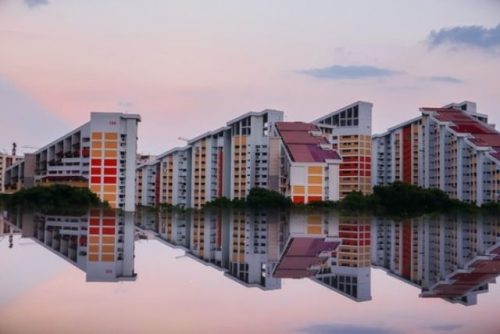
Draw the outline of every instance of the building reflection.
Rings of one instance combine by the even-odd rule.
[[[418,287],[422,298],[441,298],[447,301],[469,305],[475,304],[479,293],[488,291],[488,284],[493,282],[500,273],[500,218],[476,216],[464,217],[421,217],[397,221],[370,217],[355,217],[343,216],[335,212],[248,212],[227,210],[223,211],[164,211],[146,214],[137,222],[142,228],[153,229],[161,240],[170,246],[183,249],[188,257],[222,272],[224,276],[247,287],[255,287],[265,290],[281,289],[282,279],[308,279],[332,291],[358,302],[371,300],[371,268],[381,269],[400,281]]]
[[[372,261],[374,265],[384,269],[391,275],[422,289],[420,296],[425,298],[438,297],[451,302],[472,305],[477,303],[477,295],[488,291],[488,283],[495,283],[495,279],[500,273],[500,217],[465,216],[456,217],[423,217],[405,220],[398,222],[387,220],[381,220],[372,225]]]
[[[21,229],[23,238],[30,238],[42,246],[85,272],[87,282],[109,282],[135,280],[137,276],[134,270],[134,214],[113,210],[102,210],[95,209],[83,215],[52,215],[36,213],[24,213],[15,219],[10,219],[11,223],[15,224]]]

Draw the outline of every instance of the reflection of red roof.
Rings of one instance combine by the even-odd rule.
[[[280,278],[300,278],[313,276],[314,272],[310,269],[313,266],[322,264],[326,261],[327,257],[320,257],[319,255],[324,252],[332,252],[336,250],[340,244],[338,241],[325,241],[324,238],[319,238],[302,237],[298,238],[292,238],[288,244],[274,272],[274,276]]]
[[[491,259],[477,259],[471,263],[468,267],[469,272],[458,272],[449,277],[449,282],[443,282],[438,284],[429,292],[423,295],[425,297],[431,297],[454,298],[461,297],[480,285],[487,283],[491,280],[500,275],[500,245],[489,252]]]
[[[320,131],[320,129],[314,124],[300,122],[279,122],[275,124],[278,132],[291,158],[295,162],[325,162],[325,160],[334,159],[341,159],[337,151],[333,149],[323,148],[319,145],[323,144],[328,145],[328,141],[322,135],[313,135],[312,132]]]
[[[454,123],[449,127],[459,133],[466,133],[471,135],[470,141],[478,146],[492,147],[497,152],[490,154],[496,159],[500,160],[500,133],[493,129],[461,110],[450,108],[422,108],[423,111],[427,111],[434,112],[434,117],[440,121]]]

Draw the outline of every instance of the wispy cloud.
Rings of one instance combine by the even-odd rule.
[[[491,28],[480,26],[460,26],[449,28],[445,28],[438,30],[432,30],[428,37],[427,41],[431,47],[446,45],[454,47],[472,47],[486,50],[500,48],[500,24],[495,27]]]
[[[443,324],[441,325],[433,325],[426,328],[430,329],[431,331],[442,332],[447,332],[454,331],[463,327],[463,325],[457,324]]]
[[[358,325],[344,324],[316,324],[299,329],[298,332],[302,333],[317,334],[328,334],[332,333],[353,334],[397,334],[401,332],[395,331],[390,329],[375,327],[362,326]]]
[[[332,79],[336,80],[343,79],[359,79],[372,78],[389,77],[401,73],[401,72],[389,69],[383,68],[367,65],[350,65],[346,66],[338,65],[334,65],[328,67],[313,69],[298,71],[301,73],[315,78],[326,79]]]
[[[48,5],[49,4],[49,0],[24,0],[24,2],[28,7],[33,8],[44,5]]]
[[[460,79],[455,77],[449,76],[433,76],[425,78],[426,80],[436,82],[443,83],[447,83],[456,84],[463,83],[463,80]]]

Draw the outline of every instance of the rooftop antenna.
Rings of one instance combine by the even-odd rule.
[[[16,156],[16,151],[17,145],[14,141],[12,144],[12,156]]]

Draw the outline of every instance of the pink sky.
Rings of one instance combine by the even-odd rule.
[[[477,101],[479,112],[490,114],[492,123],[500,123],[500,93],[500,76],[492,74],[500,72],[499,44],[486,47],[463,44],[449,44],[429,48],[428,37],[431,31],[443,28],[473,25],[481,26],[486,32],[500,23],[500,3],[493,0],[468,1],[464,0],[406,2],[386,0],[374,3],[359,0],[346,2],[293,0],[240,2],[224,1],[121,1],[31,0],[36,6],[26,6],[27,1],[0,1],[0,106],[3,120],[0,124],[0,149],[9,149],[12,140],[21,145],[43,145],[88,120],[90,111],[129,111],[142,115],[139,150],[155,154],[182,144],[177,137],[189,138],[224,125],[226,121],[248,111],[273,108],[285,111],[288,120],[310,120],[357,100],[374,102],[373,124],[375,133],[418,114],[419,106],[436,106],[464,100]],[[304,74],[305,70],[354,65],[375,67],[394,71],[390,76],[355,79],[322,79]],[[434,77],[452,78],[457,81],[430,80]],[[37,129],[43,120],[48,120],[45,128]]]

